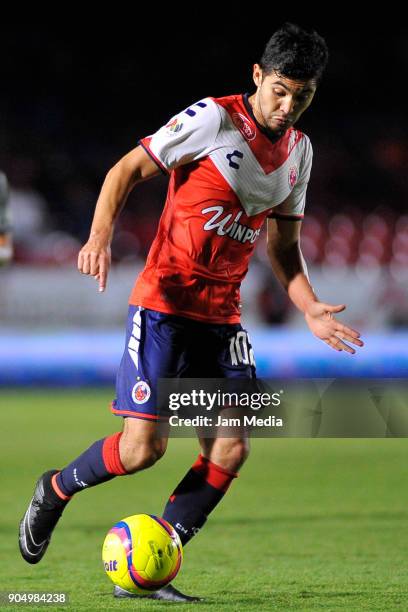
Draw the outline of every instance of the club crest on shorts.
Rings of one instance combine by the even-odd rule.
[[[142,404],[146,403],[149,399],[151,395],[151,390],[149,385],[145,381],[139,380],[134,386],[132,390],[132,397],[133,401],[137,404]]]
[[[295,185],[297,181],[298,175],[298,171],[296,166],[291,166],[288,173],[288,180],[290,188],[292,189]]]

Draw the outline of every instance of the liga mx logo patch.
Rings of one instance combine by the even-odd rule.
[[[133,401],[137,404],[142,404],[146,403],[149,399],[151,395],[151,390],[149,385],[145,381],[139,380],[134,386],[132,390],[132,397]]]
[[[166,129],[167,133],[171,134],[175,134],[179,132],[182,128],[183,127],[183,123],[179,121],[179,118],[175,118],[166,125]]]
[[[293,189],[297,181],[298,175],[298,171],[296,166],[292,166],[289,170],[288,175],[288,180],[290,188]]]

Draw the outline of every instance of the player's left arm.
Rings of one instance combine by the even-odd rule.
[[[267,252],[274,273],[297,308],[304,314],[307,325],[315,336],[326,342],[330,347],[338,351],[345,351],[354,354],[356,350],[345,342],[349,342],[359,347],[363,346],[359,332],[343,324],[334,317],[333,313],[342,312],[347,306],[343,304],[333,305],[321,302],[314,292],[310,282],[306,264],[300,248],[300,240],[301,220],[275,218],[267,218]]]

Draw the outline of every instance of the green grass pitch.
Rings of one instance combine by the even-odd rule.
[[[202,531],[185,549],[185,562],[174,584],[185,592],[206,596],[206,603],[182,606],[186,610],[219,611],[290,610],[408,610],[408,439],[253,439],[251,456],[237,479]],[[117,479],[81,493],[71,502],[55,532],[47,554],[38,566],[29,566],[20,558],[17,542],[18,523],[31,496],[35,479],[46,469],[64,466],[95,440],[121,428],[121,418],[111,416],[107,407],[111,397],[110,390],[62,391],[31,391],[19,390],[0,393],[2,409],[1,472],[1,591],[25,591],[68,592],[69,606],[50,606],[52,610],[149,610],[178,605],[144,600],[113,600],[111,585],[103,570],[100,555],[104,535],[115,522],[128,515],[141,512],[160,513],[169,494],[197,456],[198,445],[195,439],[171,439],[167,453],[156,465],[145,472]],[[18,606],[7,606],[2,609],[15,610]],[[26,606],[33,611],[44,607]]]

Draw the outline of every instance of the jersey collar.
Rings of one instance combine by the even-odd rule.
[[[258,122],[255,116],[251,105],[248,99],[250,96],[250,94],[246,92],[246,93],[242,94],[242,101],[245,108],[248,114],[251,118],[260,132],[262,132],[270,141],[270,142],[274,144],[278,142],[286,135],[287,129],[280,137],[272,136],[268,130]]]

